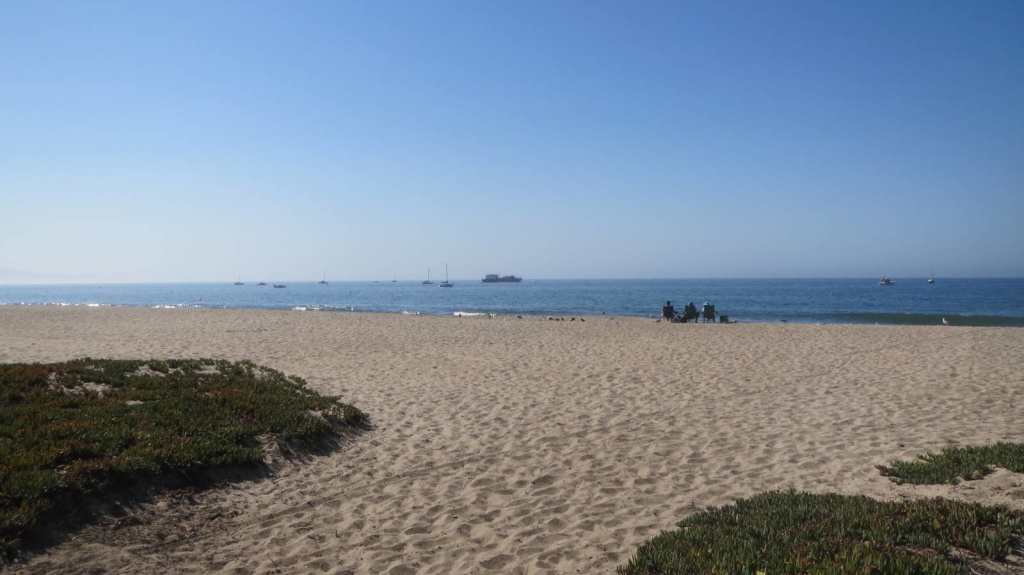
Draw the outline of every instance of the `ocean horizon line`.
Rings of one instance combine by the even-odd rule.
[[[700,281],[782,281],[837,281],[841,280],[872,281],[876,282],[882,277],[887,277],[897,284],[900,280],[911,281],[934,279],[938,281],[945,280],[1024,280],[1024,277],[1012,276],[829,276],[795,277],[688,277],[672,278],[668,277],[650,278],[529,278],[522,277],[522,283],[543,281],[562,282],[580,281],[589,282]],[[222,281],[217,280],[133,281],[12,282],[0,282],[0,287],[86,286],[101,285],[235,285],[239,280],[226,279]],[[409,283],[422,284],[422,278],[402,279],[343,279],[327,280],[315,279],[277,279],[270,281],[260,279],[240,282],[244,285],[258,285],[261,281],[269,285],[286,283],[301,284],[340,283]],[[451,277],[450,282],[472,282],[481,283],[482,277]]]

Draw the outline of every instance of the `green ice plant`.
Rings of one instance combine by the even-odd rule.
[[[1024,514],[1002,507],[989,507],[940,499],[893,502],[881,502],[862,496],[773,491],[703,511],[680,521],[676,530],[664,532],[639,546],[634,556],[616,571],[621,575],[686,574],[726,573],[756,575],[797,574],[808,573],[835,574],[848,573],[953,575],[970,573],[969,566],[959,558],[963,549],[989,561],[1003,561],[1024,535]]]
[[[0,364],[0,564],[20,548],[23,537],[57,505],[72,500],[73,493],[99,492],[119,482],[176,469],[197,469],[258,464],[263,459],[258,439],[273,438],[281,444],[298,444],[369,424],[368,416],[354,407],[308,389],[303,379],[245,361],[238,362],[204,359],[164,360],[106,360],[86,358],[57,364]]]
[[[972,480],[979,479],[993,472],[996,466],[1015,472],[1024,472],[1024,444],[1002,442],[987,446],[972,446],[942,449],[938,454],[931,453],[920,455],[917,461],[903,461],[895,462],[890,466],[877,466],[881,474],[889,477],[895,482],[901,484],[956,484],[963,480]]]

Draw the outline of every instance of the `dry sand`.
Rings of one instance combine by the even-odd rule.
[[[536,317],[469,318],[281,311],[23,307],[0,305],[0,362],[52,362],[80,357],[248,359],[306,379],[317,391],[339,395],[370,414],[376,426],[331,454],[281,463],[272,477],[189,495],[173,495],[128,509],[129,516],[99,522],[12,571],[18,573],[330,573],[335,574],[614,573],[640,543],[697,510],[776,488],[866,495],[889,499],[939,495],[1024,509],[1024,477],[1004,471],[960,486],[896,486],[873,467],[950,446],[1024,440],[1024,330],[1000,328],[731,324],[667,324],[639,318],[602,317],[557,321]]]

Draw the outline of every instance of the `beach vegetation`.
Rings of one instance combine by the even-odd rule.
[[[918,456],[918,461],[898,461],[889,466],[876,465],[881,474],[899,484],[957,484],[962,480],[973,480],[980,479],[994,471],[996,466],[1019,473],[1024,472],[1024,444],[999,442],[993,445],[944,448],[937,454],[930,453]]]
[[[287,450],[369,425],[368,415],[332,396],[323,396],[309,389],[303,379],[245,361],[204,360],[102,360],[86,358],[55,364],[0,364],[0,564],[18,550],[27,533],[59,508],[65,514],[78,495],[102,492],[125,482],[176,470],[190,471],[225,466],[249,466],[261,463],[268,443]]]
[[[987,561],[1004,561],[1024,536],[1024,514],[1001,506],[991,507],[942,499],[926,499],[884,503],[867,497],[832,494],[812,494],[792,491],[771,491],[721,507],[710,508],[680,521],[674,531],[664,532],[639,546],[634,556],[616,571],[621,575],[736,573],[741,574],[856,573],[957,575],[971,572],[972,566]]]

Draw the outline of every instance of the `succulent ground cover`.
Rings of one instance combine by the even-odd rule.
[[[996,466],[1015,472],[1024,472],[1024,444],[999,443],[989,446],[972,446],[942,449],[939,454],[922,454],[917,461],[903,461],[895,462],[890,466],[877,466],[881,473],[899,484],[957,484],[961,480],[970,480],[979,479],[993,472]]]
[[[988,507],[942,499],[883,502],[860,496],[773,491],[702,512],[680,521],[677,530],[665,532],[641,545],[627,565],[618,569],[619,575],[686,574],[728,573],[732,574],[767,575],[807,573],[939,574],[948,575],[971,573],[970,563],[981,560],[1004,561],[1024,534],[1024,515],[1002,507]]]
[[[722,573],[776,574],[793,573],[959,574],[976,572],[970,565],[982,560],[1003,561],[1024,541],[1024,514],[1002,507],[990,507],[941,499],[882,502],[865,497],[778,491],[761,494],[726,507],[712,508],[680,521],[676,531],[666,532],[642,544],[628,564],[617,571],[622,575]],[[948,448],[937,454],[921,455],[917,461],[895,462],[890,466],[877,466],[882,474],[901,484],[951,484],[984,477],[998,466],[1014,472],[1024,472],[1024,444],[999,443],[991,446]]]
[[[20,548],[24,536],[58,506],[63,510],[76,494],[101,492],[121,483],[174,470],[195,470],[226,466],[256,465],[263,460],[261,441],[275,441],[282,445],[295,445],[368,425],[368,415],[334,397],[322,396],[307,388],[303,380],[254,363],[217,360],[102,360],[86,358],[57,364],[0,364],[0,563]]]

